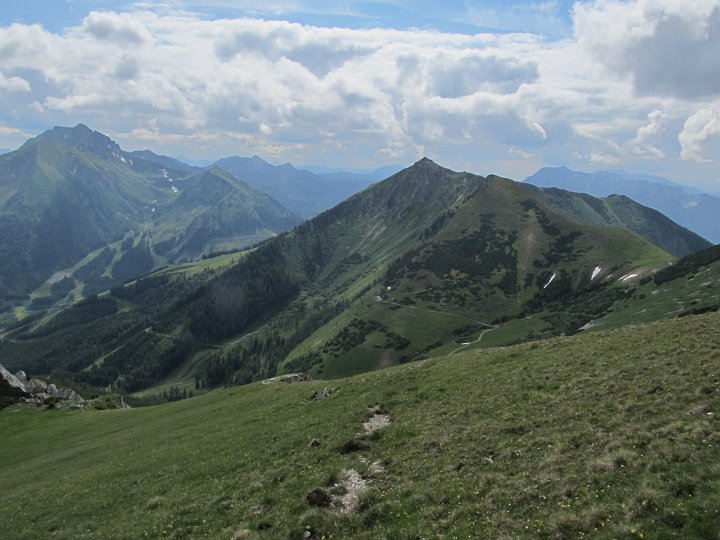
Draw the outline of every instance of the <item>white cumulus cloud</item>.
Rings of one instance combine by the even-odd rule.
[[[656,95],[678,97],[684,99],[700,99],[720,94],[720,0],[638,0],[634,1],[608,0],[597,0],[593,2],[577,2],[574,6],[575,33],[578,40],[608,73],[616,77],[629,77],[639,95]]]
[[[682,159],[704,163],[717,162],[720,155],[720,109],[703,108],[687,119],[678,139],[682,149],[681,154]]]
[[[717,155],[717,116],[720,105],[717,36],[719,0],[598,0],[575,4],[574,35],[554,40],[532,33],[482,33],[474,35],[424,30],[326,28],[293,22],[250,18],[215,18],[171,9],[175,4],[137,3],[127,12],[93,11],[77,27],[51,32],[38,25],[14,24],[0,28],[0,91],[3,95],[0,125],[15,126],[24,133],[40,126],[87,124],[114,137],[129,149],[148,146],[159,152],[214,158],[232,154],[277,156],[278,160],[355,167],[371,166],[390,160],[409,163],[426,153],[448,166],[511,176],[527,172],[529,165],[564,164],[577,168],[610,163],[661,174],[666,170],[694,171]],[[554,18],[559,11],[558,2],[537,2],[536,14]],[[247,9],[278,4],[251,1],[241,4]]]
[[[29,83],[24,79],[20,77],[14,76],[7,77],[0,71],[0,90],[11,92],[30,92],[31,88]]]

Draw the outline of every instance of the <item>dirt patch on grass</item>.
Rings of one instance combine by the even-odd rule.
[[[344,493],[333,497],[333,507],[341,513],[354,513],[358,512],[360,497],[369,490],[370,480],[363,478],[355,469],[343,469],[340,474],[339,479],[335,487],[341,490]]]
[[[367,421],[363,423],[363,429],[366,434],[370,434],[391,424],[391,420],[389,415],[383,414],[373,414]]]

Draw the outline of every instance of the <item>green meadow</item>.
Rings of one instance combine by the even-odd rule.
[[[507,347],[461,352],[341,379],[295,383],[249,384],[155,407],[126,410],[50,410],[17,404],[0,411],[0,518],[5,538],[487,538],[717,538],[720,534],[720,434],[717,416],[720,405],[720,314],[708,313]],[[391,423],[372,433],[364,433],[363,422],[382,412]],[[356,486],[343,480],[356,474]],[[360,484],[352,504],[346,500]]]

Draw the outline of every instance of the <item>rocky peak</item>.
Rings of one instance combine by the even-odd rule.
[[[67,146],[73,149],[92,153],[104,159],[112,161],[125,161],[124,153],[120,146],[108,136],[93,130],[83,124],[79,124],[74,127],[67,127],[57,126],[43,133],[37,137],[38,141],[50,142]]]

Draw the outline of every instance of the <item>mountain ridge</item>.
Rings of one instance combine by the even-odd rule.
[[[194,183],[202,180],[201,170],[175,164],[154,154],[134,154],[126,152],[110,138],[81,124],[72,128],[55,127],[29,140],[18,149],[0,157],[0,313],[11,313],[15,306],[43,296],[44,305],[53,301],[52,295],[46,296],[53,276],[60,271],[70,277],[84,258],[96,253],[96,271],[83,273],[90,283],[76,275],[72,295],[77,298],[115,286],[112,266],[122,258],[126,250],[143,245],[143,262],[137,271],[147,272],[150,259],[150,269],[184,258],[197,257],[219,249],[236,249],[246,247],[298,224],[300,219],[266,195],[236,179],[227,184],[243,196],[235,195],[235,205],[223,205],[223,211],[212,219],[206,216],[213,201],[205,200],[205,221],[200,220],[188,196],[181,193],[186,190],[200,198],[202,189],[191,190]],[[188,252],[183,251],[182,244],[169,248],[168,230],[180,238],[187,226],[192,226],[194,239]],[[180,197],[189,205],[172,204]],[[82,282],[89,286],[85,291]]]
[[[652,176],[606,171],[587,173],[572,170],[566,167],[544,167],[523,181],[541,187],[551,187],[584,192],[596,197],[604,197],[614,194],[625,195],[642,204],[659,211],[673,220],[714,243],[720,243],[720,225],[717,221],[716,217],[720,211],[720,198],[694,189],[689,189],[668,180],[660,184]]]
[[[82,317],[71,309],[50,323],[30,326],[2,348],[7,364],[18,370],[17,358],[24,358],[36,372],[58,364],[75,367],[81,380],[133,390],[144,388],[175,372],[189,373],[200,387],[243,383],[285,372],[310,371],[313,376],[334,377],[448,353],[476,342],[492,326],[495,342],[502,344],[574,332],[610,307],[633,283],[668,264],[674,257],[637,233],[604,224],[583,223],[556,210],[553,203],[570,208],[584,196],[558,191],[548,198],[549,191],[498,177],[485,177],[446,169],[425,158],[412,166],[372,186],[211,273],[160,273],[114,289],[99,305],[87,304],[82,309],[109,312],[74,327],[68,324]],[[73,351],[61,360],[47,353],[61,347]],[[634,217],[656,219],[658,215],[637,211]],[[99,342],[114,353],[99,355]],[[686,234],[674,224],[675,234]]]

